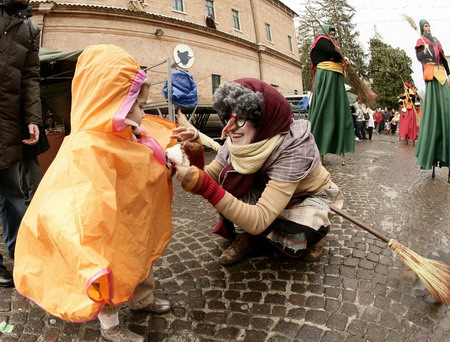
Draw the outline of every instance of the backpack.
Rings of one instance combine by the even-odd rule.
[[[364,116],[364,120],[367,121],[370,119],[369,113],[368,112],[364,112],[363,114]]]

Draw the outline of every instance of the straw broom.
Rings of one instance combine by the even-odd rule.
[[[437,302],[442,303],[449,306],[450,302],[450,267],[442,262],[428,259],[423,257],[404,246],[397,241],[389,238],[348,214],[344,211],[332,205],[328,204],[332,211],[372,234],[388,244],[389,247],[400,257],[404,264],[414,271]]]
[[[362,102],[366,102],[371,99],[368,88],[364,82],[360,79],[355,70],[351,65],[347,66],[346,74],[345,76],[348,84],[352,87],[359,98]]]
[[[357,95],[363,102],[367,102],[370,98],[369,90],[367,86],[360,78],[357,74],[353,67],[349,63],[346,67],[345,77],[348,84],[352,87],[354,91]],[[340,53],[342,58],[343,58],[342,54],[341,54],[339,49],[336,45],[334,41],[329,35],[323,27],[321,23],[315,16],[309,8],[305,6],[305,7],[312,17],[318,24],[323,30],[332,43],[336,50]]]

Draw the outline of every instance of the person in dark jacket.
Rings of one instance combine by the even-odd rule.
[[[0,0],[0,141],[0,221],[6,248],[10,256],[14,257],[15,244],[19,226],[25,210],[25,202],[23,193],[20,188],[19,169],[19,163],[22,158],[22,145],[35,145],[39,139],[39,129],[37,125],[41,125],[41,105],[39,95],[39,30],[36,24],[31,21],[31,7],[28,0]],[[0,254],[0,286],[4,287],[13,286],[12,274],[3,266],[3,256]],[[29,138],[23,138],[23,127],[28,131]]]

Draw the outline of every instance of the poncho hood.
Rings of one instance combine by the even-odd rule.
[[[146,77],[145,72],[140,69],[137,62],[121,48],[111,45],[97,45],[87,47],[78,59],[76,70],[72,84],[72,97],[71,128],[72,132],[86,130],[107,133],[122,131],[128,126],[123,123],[125,118],[139,94],[140,88]]]

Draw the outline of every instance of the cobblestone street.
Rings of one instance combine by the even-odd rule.
[[[215,261],[229,242],[209,232],[216,226],[218,215],[204,198],[183,192],[174,178],[173,237],[163,256],[155,265],[157,284],[156,296],[169,299],[174,303],[170,313],[161,316],[132,313],[127,307],[122,308],[120,317],[133,331],[148,336],[148,342],[265,342],[318,341],[355,342],[450,341],[450,311],[445,305],[436,303],[414,272],[410,271],[385,243],[340,217],[334,216],[331,231],[326,238],[324,255],[316,262],[309,263],[285,257],[268,248],[256,251],[235,266],[222,267]],[[365,140],[356,142],[357,153],[347,154],[346,166],[342,166],[340,156],[326,155],[323,163],[345,195],[344,211],[377,229],[426,258],[438,259],[450,265],[450,186],[447,182],[448,168],[437,169],[435,180],[431,176],[431,170],[420,170],[415,163],[415,146],[398,140],[398,135],[374,135],[374,141]],[[0,288],[0,320],[15,326],[10,334],[0,334],[0,342],[102,341],[98,320],[80,324],[70,323],[54,318],[10,288]],[[12,261],[5,256],[5,265],[12,271]],[[207,152],[208,161],[213,158],[214,152]],[[1,253],[7,255],[2,244]]]

